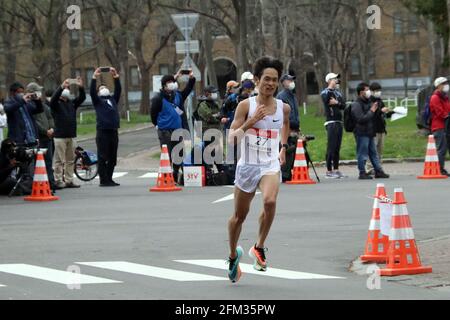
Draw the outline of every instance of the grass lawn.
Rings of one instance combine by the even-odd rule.
[[[388,121],[387,129],[388,133],[384,154],[384,158],[392,158],[401,159],[415,157],[425,157],[427,142],[427,137],[422,137],[417,134],[418,130],[416,124],[416,108],[410,108],[408,117],[394,122]],[[303,116],[303,109],[300,110],[301,114],[301,124],[303,133],[309,135],[316,135],[316,140],[308,143],[308,150],[313,160],[319,162],[324,161],[326,156],[327,137],[324,125],[324,118],[315,116],[317,106],[308,107],[308,114]],[[351,160],[356,159],[356,144],[353,134],[345,132],[342,146],[341,157],[342,160]]]

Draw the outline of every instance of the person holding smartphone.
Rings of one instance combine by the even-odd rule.
[[[116,187],[121,185],[113,181],[113,175],[117,161],[117,156],[119,140],[118,130],[120,126],[119,103],[121,95],[122,89],[120,80],[120,76],[116,69],[112,68],[97,68],[94,74],[91,82],[90,93],[96,113],[97,125],[97,134],[96,138],[98,158],[98,169],[100,180],[100,187]],[[112,94],[107,85],[103,84],[97,86],[97,79],[108,70],[114,80],[114,93]]]
[[[381,165],[377,151],[375,141],[376,132],[375,131],[375,114],[381,106],[376,102],[372,103],[371,101],[372,93],[368,84],[364,83],[360,83],[357,88],[358,99],[352,104],[352,116],[356,122],[356,126],[354,131],[357,147],[357,154],[359,174],[359,180],[369,180],[373,179],[366,171],[366,163],[369,158],[375,170],[375,179],[386,179],[391,177],[385,173]]]

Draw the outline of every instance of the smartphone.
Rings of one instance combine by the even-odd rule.
[[[78,79],[70,79],[68,80],[69,84],[70,85],[77,85],[78,83]]]
[[[101,67],[100,69],[102,73],[109,73],[111,70],[111,68],[109,67]]]
[[[185,69],[180,71],[181,75],[190,75],[191,71],[192,70]]]

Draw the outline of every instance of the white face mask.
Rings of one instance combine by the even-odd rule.
[[[42,97],[42,93],[43,92],[39,91],[37,92],[36,93],[37,97],[40,99]]]
[[[110,96],[110,92],[109,89],[105,88],[102,88],[99,92],[99,96],[103,97],[107,97]]]
[[[340,84],[336,84],[336,85],[335,89],[339,90],[340,88]]]
[[[450,85],[445,85],[443,88],[443,92],[445,93],[449,93],[450,91]]]
[[[367,99],[371,98],[372,94],[373,93],[369,90],[365,92],[365,96]]]
[[[382,94],[382,92],[380,91],[376,91],[378,92],[375,92],[373,96],[376,98],[381,98]]]
[[[218,100],[219,96],[218,97],[218,93],[212,93],[211,95],[211,99],[215,101],[216,100]]]
[[[295,90],[296,86],[296,83],[295,82],[291,82],[289,85],[289,88],[291,91]]]
[[[171,82],[173,83],[168,83],[167,86],[167,90],[170,91],[174,91],[178,90],[179,86],[178,88],[178,83],[176,82]]]
[[[22,98],[23,99],[25,95],[24,93],[20,93],[18,94],[15,95],[19,98]]]
[[[61,96],[64,98],[69,99],[71,94],[70,95],[70,90],[66,89],[64,89]]]

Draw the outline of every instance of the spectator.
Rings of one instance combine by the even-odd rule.
[[[43,88],[36,83],[30,83],[27,87],[27,92],[36,94],[37,98],[40,99],[43,104],[44,112],[34,115],[34,119],[36,123],[39,137],[39,147],[47,150],[44,157],[45,159],[46,169],[51,189],[55,191],[56,186],[53,171],[53,142],[54,130],[55,126],[50,107],[42,100],[46,97],[43,97],[42,92]]]
[[[374,120],[375,132],[376,133],[375,142],[379,159],[381,165],[384,151],[385,139],[387,134],[386,125],[387,127],[386,119],[391,118],[394,113],[389,110],[385,105],[382,98],[382,88],[380,84],[375,82],[371,84],[370,89],[373,94],[370,100],[372,103],[377,102],[379,106],[375,114]],[[371,167],[369,164],[369,174],[374,176],[375,172]]]
[[[198,118],[202,123],[202,136],[204,136],[207,131],[212,129],[221,130],[221,117],[220,108],[217,102],[219,98],[218,93],[218,89],[213,86],[207,86],[204,91],[204,96],[200,97],[199,100],[200,102],[196,112],[198,114]],[[223,144],[218,141],[204,141],[204,146],[205,150],[209,145],[216,144],[215,148],[222,150],[222,146]],[[223,172],[223,163],[215,163],[217,168],[219,172]],[[211,154],[214,159],[215,157],[215,149]]]
[[[292,170],[294,166],[297,145],[297,141],[300,134],[300,126],[299,105],[297,97],[294,92],[296,87],[296,82],[295,84],[296,77],[292,76],[288,74],[286,74],[281,77],[280,82],[283,88],[283,90],[277,95],[277,99],[281,100],[285,103],[289,105],[291,109],[289,120],[290,124],[290,135],[288,139],[288,143],[289,147],[286,151],[286,163],[282,167],[282,177],[284,182],[292,180]]]
[[[119,140],[118,130],[120,126],[119,103],[122,91],[120,77],[116,69],[110,67],[110,72],[114,80],[114,92],[113,97],[107,86],[102,84],[97,89],[97,78],[101,76],[102,71],[99,67],[94,73],[90,89],[90,93],[96,113],[97,118],[97,135],[96,139],[98,158],[98,169],[100,180],[100,187],[116,187],[121,185],[113,181],[113,175],[117,161],[117,156]]]
[[[446,122],[448,125],[450,109],[450,104],[448,95],[450,91],[450,87],[448,79],[443,77],[441,77],[435,80],[434,85],[436,89],[432,96],[430,101],[431,121],[431,130],[436,140],[436,142],[441,170],[442,175],[450,176],[448,172],[445,168],[445,160],[448,148],[448,143],[447,138],[448,130],[446,133]]]
[[[359,180],[368,180],[373,178],[366,173],[366,163],[369,158],[375,170],[375,179],[388,178],[390,177],[384,172],[379,160],[375,144],[375,115],[379,107],[377,102],[371,103],[370,99],[372,95],[368,84],[362,83],[358,85],[357,90],[358,97],[351,107],[352,116],[356,123],[356,126],[354,131],[357,147],[357,152],[359,175]]]
[[[23,85],[19,83],[15,83],[10,86],[10,98],[5,102],[4,109],[7,115],[8,131],[8,137],[12,139],[17,145],[36,145],[38,142],[38,135],[35,122],[32,116],[35,114],[43,112],[43,104],[31,94],[25,94],[25,89]]]
[[[70,83],[68,79],[56,90],[51,99],[50,104],[55,126],[53,135],[55,147],[54,158],[54,170],[55,186],[56,190],[67,188],[79,188],[80,186],[74,183],[73,179],[77,130],[77,110],[86,99],[86,95],[82,79],[78,77],[79,94],[77,98],[71,100]]]
[[[249,80],[254,81],[254,77],[252,73],[250,72],[244,72],[241,76],[241,83],[242,83],[247,80]]]
[[[0,102],[0,144],[4,139],[3,131],[7,124],[7,119],[6,114],[4,110],[3,99],[1,99]]]
[[[234,81],[229,81],[226,86],[227,89],[226,90],[225,100],[230,96],[235,95],[236,97],[239,93],[240,85],[238,82]]]
[[[324,106],[326,118],[325,127],[327,131],[327,138],[328,140],[326,157],[327,169],[326,178],[333,179],[339,179],[345,176],[339,171],[340,161],[340,154],[343,136],[343,111],[347,105],[342,94],[339,90],[340,80],[340,75],[338,74],[331,73],[326,76],[326,81],[328,86],[321,94],[321,96]]]
[[[173,132],[179,129],[188,129],[188,125],[184,105],[186,99],[190,95],[194,88],[196,81],[192,71],[189,75],[189,81],[186,87],[183,91],[179,91],[177,80],[181,75],[180,71],[176,76],[168,75],[163,77],[161,82],[162,86],[160,93],[153,98],[151,102],[151,116],[153,124],[158,128],[158,136],[160,141],[160,145],[167,145],[170,157],[172,160],[172,149],[182,141],[172,141],[172,136]],[[182,163],[174,163],[177,161],[172,161],[174,179],[178,182],[178,174]]]
[[[13,173],[16,167],[17,167],[17,163],[15,159],[9,159],[8,155],[10,151],[15,145],[14,141],[7,139],[1,142],[0,155],[0,195],[9,195],[13,189],[17,182],[17,180],[14,176]]]

